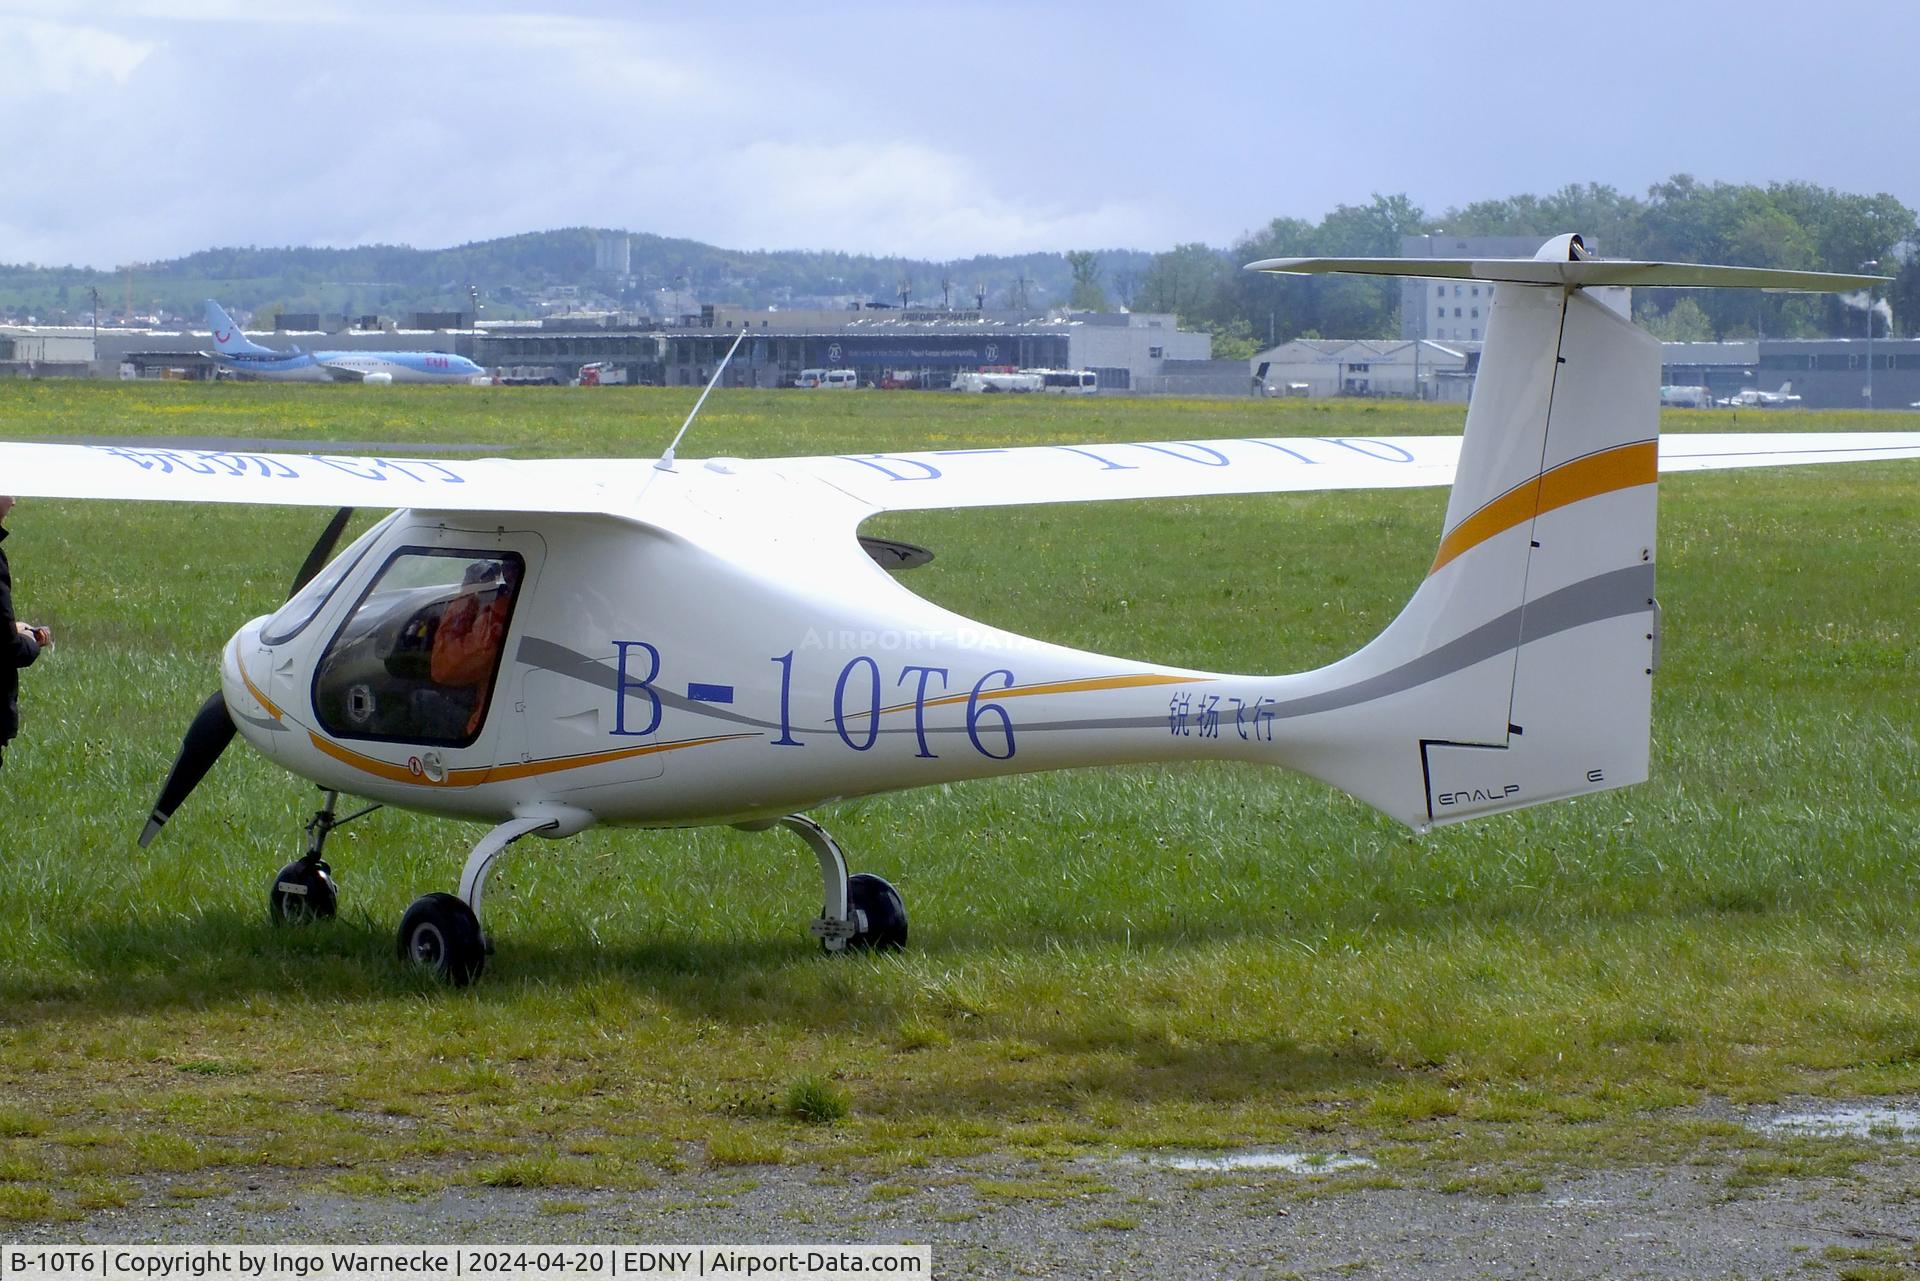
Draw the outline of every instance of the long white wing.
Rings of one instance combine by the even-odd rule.
[[[812,475],[882,511],[1224,494],[1444,485],[1451,482],[1459,451],[1459,437],[1283,437],[945,450],[747,461],[737,465]]]
[[[939,509],[1118,499],[1448,485],[1454,479],[1459,436],[1250,438],[930,451],[680,463],[680,471],[775,473],[825,482],[875,510]],[[0,442],[0,492],[21,496],[514,512],[628,513],[652,472],[651,459],[467,460],[214,451],[173,448]],[[1662,471],[1920,458],[1920,433],[1670,434],[1659,442]]]
[[[1876,432],[1872,433],[1714,433],[1664,435],[1660,442],[1660,465],[1662,472],[1681,472],[1717,469],[1920,458],[1920,432]]]
[[[570,460],[460,460],[218,451],[162,447],[44,444],[0,442],[0,492],[20,496],[300,505],[305,506],[504,511],[598,512],[620,502],[620,479],[633,475],[636,464]]]
[[[1460,437],[1403,437],[1253,438],[868,454],[768,460],[735,464],[813,475],[878,510],[908,510],[1247,493],[1450,485],[1458,459]],[[1920,433],[1672,434],[1660,440],[1660,462],[1663,472],[1812,463],[1920,458]]]

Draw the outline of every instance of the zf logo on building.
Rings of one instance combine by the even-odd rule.
[[[842,358],[842,347],[837,343],[830,345],[827,351],[828,359],[831,363],[838,364]]]

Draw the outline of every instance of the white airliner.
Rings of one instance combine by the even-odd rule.
[[[486,372],[466,357],[444,352],[408,351],[277,351],[251,342],[215,300],[205,300],[206,318],[215,349],[203,354],[243,377],[274,381],[394,383],[471,383]]]

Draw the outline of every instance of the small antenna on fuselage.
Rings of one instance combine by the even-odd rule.
[[[742,327],[693,407],[679,431],[654,466],[658,470],[673,472],[676,448],[694,420],[708,395],[713,389],[747,332],[743,322]]]

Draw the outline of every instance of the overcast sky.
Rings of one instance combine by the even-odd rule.
[[[815,248],[934,257],[1091,247],[1159,249],[1194,239],[1222,246],[1280,214],[1315,220],[1336,205],[1404,191],[1431,213],[1478,199],[1598,181],[1637,195],[1675,171],[1728,181],[1804,180],[1920,205],[1920,100],[1907,81],[1920,41],[1920,5],[1910,0],[1609,0],[1608,4],[1438,3],[825,3],[525,4],[245,0],[0,0],[0,261],[115,265],[232,244],[335,246],[380,241],[431,247],[565,225],[611,225],[741,248]]]

